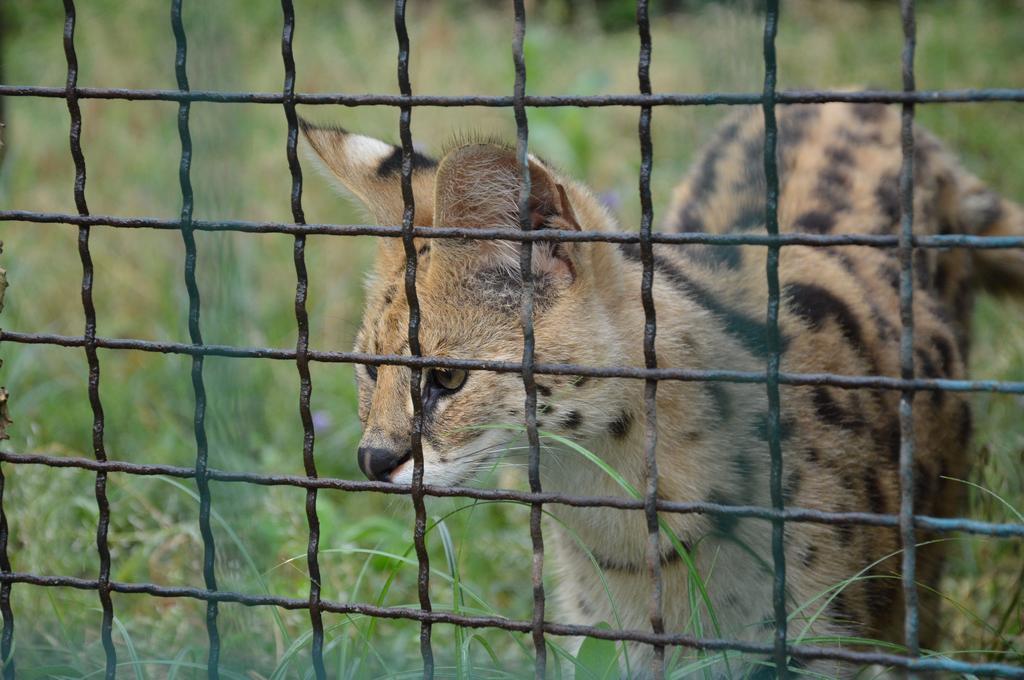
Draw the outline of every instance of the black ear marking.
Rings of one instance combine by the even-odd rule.
[[[402,148],[394,145],[393,152],[382,160],[376,170],[378,177],[385,178],[401,174],[403,154]],[[412,166],[413,172],[418,170],[436,167],[438,163],[434,159],[414,150],[412,157]]]
[[[556,184],[556,188],[559,195],[560,206],[559,215],[562,220],[573,230],[580,231],[581,229],[571,204],[567,196],[564,186],[561,184]]]
[[[531,198],[531,221],[534,228],[566,229],[572,231],[582,231],[564,188],[561,184],[553,183],[557,199],[550,194],[550,188],[546,190],[541,189],[534,205],[535,198]],[[569,253],[569,248],[572,244],[564,242],[553,242],[544,244],[544,248],[557,260],[564,266],[571,280],[575,280],[577,274],[575,266]]]

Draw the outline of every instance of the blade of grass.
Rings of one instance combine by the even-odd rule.
[[[552,669],[556,680],[563,680],[562,663],[558,663],[552,664]],[[550,639],[546,640],[547,647],[551,652],[553,657],[558,656],[558,652],[554,649],[557,647]]]
[[[688,572],[688,591],[695,586],[711,620],[712,626],[716,636],[720,638],[722,634],[718,618],[704,582],[689,551],[664,519],[659,516],[658,520],[660,529],[666,535],[676,552],[683,560]],[[542,432],[542,437],[549,438],[575,451],[597,466],[632,496],[638,499],[642,498],[640,492],[597,455],[573,441],[558,435]],[[703,627],[701,618],[698,614],[694,620],[697,635],[703,636]],[[699,610],[699,604],[691,597],[691,616]]]
[[[185,658],[190,652],[195,651],[190,647],[183,647],[175,656],[172,661],[174,661],[176,665],[173,665],[168,673],[167,680],[177,680],[177,676],[180,668],[181,668]]]
[[[798,605],[790,614],[789,620],[794,621],[798,614],[811,606],[815,602],[828,594],[828,598],[807,621],[793,644],[800,644],[813,625],[840,592],[856,579],[861,577],[873,567],[885,561],[902,553],[902,548],[882,557],[869,564],[849,578],[829,587],[813,596],[807,601]],[[953,539],[937,539],[919,543],[917,547],[948,541]]]
[[[131,637],[119,617],[113,616],[113,622],[124,642],[128,653],[129,658],[133,664],[133,669],[137,680],[144,680],[144,678],[137,653]]]
[[[296,639],[282,657],[281,661],[274,670],[267,680],[276,680],[287,677],[287,672],[292,662],[301,650],[311,642],[312,636],[312,631],[306,631]],[[325,635],[334,632],[351,625],[354,630],[359,634],[357,619],[367,618],[362,615],[345,615],[344,621],[330,626],[325,629]],[[383,656],[370,644],[370,648],[383,668],[387,671],[387,665],[384,661]],[[325,646],[324,655],[326,656],[331,649],[338,644],[341,638],[336,638]]]
[[[394,567],[381,588],[376,599],[377,606],[383,606],[384,599],[392,584],[397,577],[401,562]],[[486,501],[481,503],[477,503],[460,506],[441,516],[440,520],[445,520],[461,512],[471,509],[477,505],[502,503],[506,501]],[[532,652],[519,637],[509,632],[510,639],[520,648],[521,653],[532,657]],[[413,542],[408,542],[401,560],[408,560],[411,565],[417,563],[407,557],[414,549]],[[370,617],[366,637],[371,638],[377,624],[378,619]],[[469,595],[480,602],[482,606],[488,607],[482,599],[478,599],[472,591],[466,590]],[[426,534],[429,535],[435,525],[430,522],[426,528]],[[446,574],[438,572],[438,577],[447,578]]]
[[[46,594],[50,603],[55,616],[57,619],[59,628],[61,632],[61,636],[64,640],[65,645],[70,649],[72,646],[71,642],[64,620],[64,618],[54,596],[54,593],[52,589],[47,589]]]
[[[567,525],[558,517],[545,510],[543,514],[562,527],[574,541],[579,549],[586,555],[594,568],[601,582],[605,597],[607,597],[615,624],[620,629],[624,627],[618,610],[618,605],[611,593],[611,589],[603,570],[587,544],[583,540],[576,531]],[[622,643],[622,649],[626,673],[627,677],[632,677],[627,644]]]
[[[659,526],[688,568],[688,588],[696,587],[697,591],[709,614],[716,636],[721,636],[721,631],[717,616],[703,580],[689,552],[666,521],[659,517]],[[558,443],[581,455],[600,469],[635,499],[643,498],[640,492],[616,470],[595,454],[571,439],[545,431],[540,431],[541,439],[549,439]],[[523,430],[522,425],[510,424],[477,426],[473,429],[504,429],[518,432]],[[699,606],[691,605],[691,617],[696,613],[699,620]],[[698,619],[698,634],[702,635],[703,628]]]
[[[584,641],[576,655],[579,667],[585,669],[587,676],[593,680],[608,680],[611,673],[617,674],[620,649],[614,641],[588,637]],[[612,630],[606,623],[601,623],[596,626],[605,630]],[[579,674],[577,670],[577,680],[579,680]]]
[[[696,661],[681,667],[669,669],[666,677],[670,680],[678,680],[691,677],[698,672],[704,673],[709,671],[715,664],[723,663],[731,656],[739,656],[741,655],[722,652],[717,654],[704,655]]]
[[[416,559],[410,557],[406,554],[401,555],[387,551],[367,548],[345,547],[341,548],[333,548],[320,551],[320,554],[342,553],[347,554],[363,554],[373,557],[382,557],[394,562],[400,563],[404,565],[414,566],[418,564]],[[460,582],[459,588],[460,594],[465,594],[481,605],[484,609],[492,614],[498,615],[480,595]],[[431,574],[455,586],[455,578],[451,574],[436,568],[431,568]],[[296,558],[288,558],[282,565]],[[464,606],[464,598],[462,601]]]
[[[549,642],[548,647],[561,659],[570,663],[574,672],[574,680],[585,678],[591,679],[593,677],[590,669],[586,668],[576,656],[570,653],[565,649],[558,645]],[[553,664],[557,667],[560,664]],[[633,677],[627,675],[626,677]]]
[[[442,519],[436,519],[435,524],[439,532],[452,586],[452,607],[454,612],[459,613],[465,605],[460,585],[460,577],[456,553],[448,527]],[[471,672],[469,661],[468,648],[465,644],[465,634],[462,626],[455,626],[454,630],[456,649],[456,680],[463,680],[468,677]]]
[[[255,562],[236,532],[215,509],[211,509],[211,515],[225,532],[241,554],[246,563],[252,571],[263,594],[270,595],[270,591]],[[155,476],[154,478],[170,485],[187,494],[198,504],[199,496],[195,491],[174,479],[162,476]],[[267,607],[273,617],[281,635],[287,644],[291,644],[291,638],[280,614],[276,607]]]
[[[143,659],[145,660],[117,663],[118,668],[126,667],[165,666],[175,668],[185,668],[206,671],[207,667],[205,663],[182,662],[175,659]],[[222,667],[219,669],[222,676],[234,680],[251,680],[248,676],[236,673]],[[101,669],[84,675],[76,676],[81,680],[101,675],[105,673],[105,669]]]
[[[468,646],[475,641],[483,648],[490,658],[496,668],[502,665],[496,653],[493,648],[483,635],[479,633],[473,633],[467,637],[465,644]]]
[[[684,562],[699,592],[702,601],[707,609],[716,636],[721,636],[721,631],[719,623],[704,582],[689,552],[665,521],[659,517],[659,526]],[[576,442],[556,434],[541,432],[542,437],[555,441],[575,451],[597,466],[633,497],[637,499],[642,498],[642,494],[619,473],[598,456]]]
[[[1024,514],[1001,496],[993,491],[983,486],[976,483],[954,477],[942,476],[942,479],[958,482],[976,489],[996,499],[1001,504],[1007,508],[1016,518],[1020,522],[1024,523]]]
[[[362,584],[371,564],[372,556],[367,556],[364,560],[356,579],[350,591],[349,600],[354,602],[358,600],[357,596]],[[340,670],[350,666],[346,663],[351,646],[347,644],[348,638],[346,637],[339,650],[339,678],[343,677]],[[378,542],[374,549],[379,549],[383,542]],[[352,678],[357,670],[352,669]],[[360,636],[362,639],[362,631],[359,631]]]

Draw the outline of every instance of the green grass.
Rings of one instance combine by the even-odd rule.
[[[528,509],[514,504],[430,501],[431,595],[438,608],[530,618]],[[191,108],[197,219],[291,220],[284,116],[281,106],[196,104]],[[179,147],[174,103],[84,100],[82,104],[89,209],[95,213],[177,217]],[[293,240],[283,235],[199,234],[198,240],[203,339],[218,344],[289,347],[295,345]],[[209,358],[205,366],[211,465],[224,469],[303,474],[297,370],[288,362]],[[901,35],[895,3],[784,1],[779,46],[780,87],[899,86]],[[338,600],[417,605],[411,507],[405,498],[321,492],[323,597]],[[179,233],[97,228],[91,236],[100,335],[186,341],[188,300],[182,281],[183,249]],[[304,490],[213,483],[218,584],[225,589],[306,597]],[[188,357],[100,350],[109,457],[143,463],[193,464],[195,453]],[[918,86],[924,88],[1024,86],[1024,4],[1018,0],[921,0],[919,9]],[[202,548],[194,489],[188,482],[112,475],[109,482],[113,579],[201,587]],[[11,529],[10,553],[15,570],[92,578],[96,576],[94,474],[6,465],[4,503]],[[504,4],[413,2],[408,9],[414,92],[506,94],[512,90],[511,17]],[[701,3],[690,13],[655,18],[652,80],[655,91],[758,91],[761,86],[761,18],[748,2]],[[943,650],[964,651],[963,658],[1019,661],[1023,646],[1022,542],[965,537],[952,543],[954,558],[940,589],[950,598]],[[85,357],[81,351],[7,343],[0,347],[0,381],[11,393],[10,451],[90,456],[92,415],[87,402]],[[397,92],[392,16],[388,2],[298,2],[295,53],[300,91]],[[633,28],[602,32],[609,20],[580,3],[571,25],[557,21],[562,3],[550,3],[528,25],[526,51],[530,93],[635,92],[638,42]],[[76,231],[71,227],[2,223],[0,263],[11,281],[0,323],[6,329],[81,335],[83,327]],[[283,86],[278,2],[185,2],[192,88],[277,91]],[[608,195],[628,228],[639,224],[637,112],[631,108],[529,110],[531,147]],[[76,39],[82,86],[174,88],[173,47],[166,2],[81,1]],[[0,207],[74,213],[67,109],[63,101],[9,97],[3,103],[4,160],[0,173]],[[17,655],[21,675],[78,677],[102,670],[99,603],[95,593],[14,586]],[[206,664],[203,603],[114,594],[115,638],[123,676],[194,678]],[[1024,112],[1018,104],[919,106],[919,118],[961,154],[968,166],[1006,195],[1024,201]],[[969,490],[970,517],[1008,522],[1024,505],[1024,403],[1018,396],[978,395],[973,469]],[[305,613],[220,606],[225,677],[302,677],[309,671],[309,622]],[[318,349],[348,350],[361,314],[361,278],[373,255],[372,239],[309,238],[311,345]],[[327,615],[326,661],[333,678],[398,677],[418,671],[417,623]],[[3,82],[61,86],[66,75],[61,42],[63,16],[56,3],[4,3]],[[360,478],[353,453],[359,434],[351,369],[345,365],[313,364],[317,466],[323,475]],[[496,677],[530,674],[532,646],[528,636],[436,626],[433,645],[445,677]],[[655,109],[653,193],[657,211],[725,108]],[[976,313],[973,376],[1024,381],[1024,305],[984,299]],[[510,109],[417,109],[411,126],[418,142],[436,152],[454,132],[472,130],[514,138]],[[396,140],[398,111],[391,108],[301,107],[303,116]],[[364,219],[307,166],[303,205],[310,222],[358,222]],[[580,676],[598,676],[616,650],[595,643],[585,646]],[[709,662],[683,652],[678,675]]]

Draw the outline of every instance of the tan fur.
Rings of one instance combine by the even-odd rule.
[[[898,232],[899,117],[884,105],[830,105],[779,108],[780,226],[783,231],[891,234]],[[781,255],[783,372],[899,376],[898,262],[893,249],[784,247]],[[898,512],[898,392],[823,387],[782,387],[785,505],[834,511]],[[657,355],[659,367],[764,371],[767,285],[763,247],[656,246]],[[664,380],[657,388],[659,496],[667,500],[769,505],[765,386]],[[608,243],[536,244],[536,360],[594,366],[643,366],[644,313],[640,301],[641,266],[634,252]],[[848,634],[899,642],[902,617],[899,538],[895,530],[792,522],[785,527],[791,639]],[[517,246],[439,239],[421,244],[421,344],[424,355],[518,361],[523,350]],[[563,620],[649,629],[650,586],[646,568],[647,529],[642,512],[555,506],[549,508],[570,531],[549,527]],[[771,642],[770,525],[760,520],[667,513],[661,516],[688,548],[706,585],[721,627],[714,631],[706,611],[698,612],[704,634]],[[1019,290],[1024,284],[1021,253],[929,250],[915,256],[915,364],[919,377],[963,378],[971,297],[977,280]],[[665,227],[676,230],[719,232],[764,230],[763,122],[754,110],[728,120],[676,192]],[[645,489],[643,381],[538,375],[540,429],[574,439],[615,468],[634,488]],[[473,372],[459,391],[436,398],[424,418],[425,479],[431,484],[460,484],[501,455],[514,434],[483,426],[523,422],[523,390],[519,375]],[[417,209],[416,222],[441,226],[517,226],[518,167],[510,149],[474,144],[450,152],[436,169],[424,164],[414,176],[417,206],[432,206],[431,219]],[[1021,207],[998,198],[967,173],[922,129],[915,161],[915,233],[1024,234]],[[941,478],[966,475],[970,414],[966,400],[956,393],[921,392],[913,399],[916,446],[916,512],[941,516],[957,513],[961,488]],[[408,368],[381,366],[374,382],[365,368],[358,369],[364,446],[393,451],[397,461],[408,447],[412,409]],[[356,349],[376,353],[408,353],[403,253],[394,243],[381,248]],[[531,158],[534,224],[605,232],[617,227],[588,189]],[[384,186],[373,160],[346,158],[344,138],[331,138],[307,126],[306,133],[327,166],[383,220],[401,212],[397,174]],[[544,490],[590,495],[627,496],[620,485],[582,457],[546,439],[542,456]],[[686,566],[666,538],[662,543],[665,629],[695,633]],[[918,549],[923,645],[931,645],[938,627],[936,587],[942,558],[938,544]],[[409,482],[413,465],[407,460],[388,474],[392,481]],[[815,671],[846,676],[852,670],[824,662],[809,665]],[[650,649],[632,648],[632,670],[640,674]]]

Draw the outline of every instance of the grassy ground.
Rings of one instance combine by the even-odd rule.
[[[288,221],[290,216],[284,113],[277,105],[193,105],[195,217]],[[175,217],[179,210],[176,105],[170,102],[82,101],[89,209],[94,213]],[[530,617],[528,510],[511,504],[471,506],[464,502],[431,502],[432,518],[448,517],[430,536],[436,607]],[[203,334],[208,343],[294,346],[292,240],[280,235],[197,234]],[[226,469],[302,474],[302,431],[297,417],[298,375],[291,363],[211,358],[205,364],[211,465]],[[898,86],[901,39],[896,3],[784,1],[779,46],[781,87]],[[91,237],[99,331],[102,336],[187,341],[182,239],[177,233],[96,228]],[[189,359],[145,353],[100,351],[109,457],[143,463],[192,464],[195,453]],[[415,565],[410,563],[410,504],[381,497],[321,493],[323,597],[395,604],[415,604]],[[302,490],[213,484],[218,581],[222,588],[304,597],[306,528]],[[1018,0],[920,1],[918,87],[1024,86],[1024,4]],[[97,517],[91,473],[7,466],[4,505],[11,526],[11,559],[16,570],[94,578],[98,568],[94,540]],[[475,3],[412,2],[409,8],[413,88],[423,94],[507,94],[512,90],[511,13]],[[113,579],[200,587],[202,551],[193,486],[172,481],[111,476]],[[296,58],[300,91],[397,92],[392,17],[388,3],[306,1],[297,3]],[[759,90],[761,16],[746,2],[724,2],[655,21],[653,83],[657,91]],[[943,588],[951,600],[944,649],[973,658],[1018,659],[1022,649],[1021,542],[961,538]],[[0,348],[14,423],[6,450],[91,456],[85,358],[81,351],[7,344]],[[225,1],[184,4],[192,88],[280,90],[282,81],[279,3]],[[3,223],[1,263],[11,280],[2,322],[4,329],[81,335],[83,326],[76,231],[70,227]],[[82,86],[174,88],[174,46],[165,3],[80,2],[77,40]],[[638,224],[636,111],[630,109],[530,110],[532,148],[584,178],[616,204],[624,225]],[[586,5],[569,26],[543,14],[530,21],[526,49],[531,93],[635,92],[636,32],[602,32]],[[60,100],[9,98],[3,102],[6,154],[0,174],[0,207],[75,212],[66,105]],[[82,676],[103,668],[95,593],[15,586],[13,596],[19,669],[25,677]],[[146,677],[190,676],[206,656],[201,603],[114,595],[118,657]],[[1004,194],[1024,200],[1024,111],[1017,105],[920,106],[919,117],[962,154],[967,164]],[[224,668],[249,677],[295,677],[308,672],[308,620],[303,614],[225,605],[220,608]],[[311,345],[318,349],[348,349],[361,311],[360,281],[373,249],[370,239],[309,239]],[[388,677],[418,669],[416,625],[328,615],[328,664],[337,677]],[[1024,404],[1019,397],[978,396],[975,483],[1024,510]],[[5,83],[63,85],[62,15],[54,3],[5,2],[2,53]],[[360,478],[353,453],[359,432],[349,366],[313,365],[318,470],[325,475]],[[985,299],[977,310],[974,376],[1024,381],[1024,307]],[[654,198],[661,206],[696,150],[725,109],[655,110]],[[530,668],[529,639],[491,631],[466,640],[449,627],[436,627],[435,648],[445,675],[466,667],[462,647],[476,666],[521,674]],[[435,151],[458,129],[513,136],[512,111],[500,109],[416,109],[413,135]],[[301,114],[394,140],[397,110],[304,107]],[[308,168],[303,202],[309,222],[362,221]],[[1003,522],[1015,514],[990,493],[972,490],[969,516]]]

